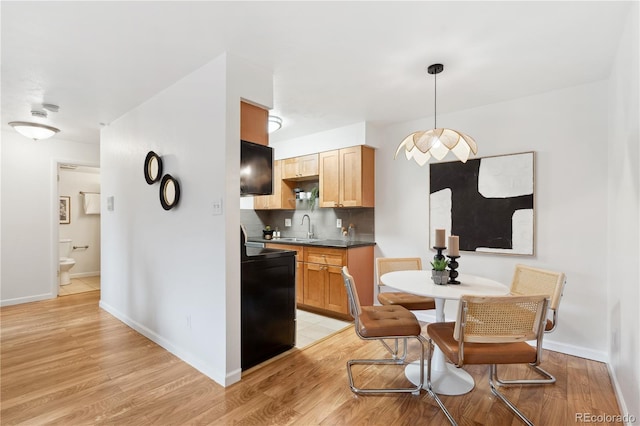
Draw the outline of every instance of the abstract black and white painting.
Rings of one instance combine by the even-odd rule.
[[[435,229],[445,229],[447,235],[459,235],[460,250],[467,251],[530,255],[534,255],[534,152],[487,157],[470,160],[465,163],[460,162],[430,163],[430,247],[435,246]]]

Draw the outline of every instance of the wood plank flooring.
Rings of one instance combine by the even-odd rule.
[[[241,382],[224,388],[98,308],[99,292],[91,292],[45,301],[0,308],[1,332],[0,425],[42,425],[46,424],[83,425],[105,424],[114,425],[376,425],[447,424],[446,418],[425,391],[420,396],[402,395],[356,396],[349,390],[345,364],[347,359],[382,356],[385,352],[379,343],[361,341],[348,329],[303,350],[293,350],[288,355],[244,373]],[[508,388],[503,391],[537,425],[575,424],[576,413],[616,415],[620,413],[605,364],[547,351],[543,366],[558,378],[556,385]],[[489,391],[487,366],[464,367],[476,380],[476,388],[467,395],[441,398],[461,425],[517,425],[521,424]],[[407,384],[401,368],[385,366],[355,369],[357,383],[372,386],[384,383]],[[504,377],[530,374],[525,366],[511,366],[502,370]]]

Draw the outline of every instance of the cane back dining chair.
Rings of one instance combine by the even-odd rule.
[[[429,338],[427,362],[427,388],[429,393],[436,401],[452,425],[458,425],[432,387],[431,380],[431,364],[433,345],[437,345],[451,362],[459,367],[471,364],[490,364],[489,384],[491,392],[497,397],[515,414],[528,425],[534,425],[516,406],[497,390],[495,381],[496,375],[496,365],[501,364],[538,364],[541,360],[545,318],[548,304],[547,295],[512,296],[478,296],[462,295],[460,302],[456,321],[432,323],[426,327]],[[535,340],[535,347],[526,342]]]
[[[383,305],[397,305],[402,306],[409,310],[430,310],[435,309],[435,302],[433,298],[424,296],[414,295],[410,293],[402,292],[382,292],[380,291],[384,286],[380,279],[383,274],[394,271],[411,270],[422,270],[422,265],[421,258],[376,258],[376,267],[378,290],[378,301]]]
[[[525,265],[518,264],[515,268],[510,290],[510,294],[517,295],[546,294],[550,298],[549,307],[549,312],[552,316],[547,315],[545,323],[545,332],[550,333],[557,327],[559,306],[562,296],[566,280],[564,273],[541,269]],[[538,365],[530,365],[531,369],[544,378],[540,379],[511,379],[513,380],[500,379],[496,374],[496,383],[500,386],[527,384],[535,385],[540,384],[550,384],[556,382],[556,378]]]
[[[416,310],[430,310],[435,309],[435,302],[433,298],[424,296],[415,295],[410,293],[393,291],[385,292],[381,290],[386,286],[380,279],[383,274],[394,271],[415,270],[422,270],[422,265],[421,258],[417,257],[399,258],[392,258],[382,257],[376,259],[376,276],[378,288],[378,294],[377,298],[380,304],[385,305],[401,306],[411,311]],[[400,353],[399,340],[395,340],[392,347],[385,342],[381,341],[387,350],[391,352],[394,357],[403,358],[406,356],[407,346],[407,339],[403,339],[403,345]]]
[[[386,345],[383,339],[416,339],[420,344],[420,359],[421,371],[424,367],[424,344],[426,340],[421,334],[421,326],[416,317],[406,308],[399,306],[361,306],[359,300],[354,279],[345,265],[342,269],[342,274],[349,302],[350,313],[354,320],[355,333],[363,340],[380,340]],[[416,387],[376,388],[362,388],[355,385],[352,369],[352,365],[367,365],[378,364],[404,365],[406,359],[394,357],[390,358],[374,359],[352,359],[347,362],[347,370],[350,387],[353,392],[360,394],[389,392],[394,393],[407,392],[418,396],[424,383],[424,373],[421,373],[420,382]]]

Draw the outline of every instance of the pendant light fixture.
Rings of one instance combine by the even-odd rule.
[[[437,87],[436,76],[443,71],[444,67],[442,64],[433,64],[428,67],[428,73],[434,75],[434,128],[426,131],[418,131],[409,135],[401,142],[396,151],[394,158],[395,159],[403,148],[405,149],[405,155],[408,160],[413,159],[421,166],[425,164],[432,157],[438,160],[442,160],[450,150],[463,163],[467,161],[471,153],[477,154],[477,145],[473,138],[465,134],[449,128],[437,128]]]
[[[7,123],[11,126],[19,133],[24,136],[34,140],[40,140],[49,138],[59,132],[60,130],[52,126],[34,122],[17,121],[14,121]],[[31,115],[37,118],[46,119],[48,114],[45,109],[54,112],[58,112],[59,106],[51,104],[43,104],[42,106],[45,110],[32,110]]]

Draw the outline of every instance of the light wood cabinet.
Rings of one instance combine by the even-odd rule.
[[[293,189],[291,184],[283,180],[281,176],[283,163],[282,159],[273,161],[273,193],[270,195],[254,196],[254,210],[261,210],[284,209],[295,209],[295,200],[293,196]]]
[[[343,266],[347,266],[354,277],[361,305],[366,306],[373,305],[374,267],[373,262],[374,246],[363,246],[349,249],[318,246],[307,246],[273,243],[267,243],[265,247],[296,251],[296,303],[300,308],[343,319],[351,320],[348,303],[348,299],[341,272]]]
[[[361,305],[373,305],[373,246],[346,249],[322,247],[305,247],[304,256],[304,265],[303,300],[301,306],[322,313],[346,319],[350,319],[348,299],[341,272],[344,265],[348,266],[356,282]]]
[[[254,196],[254,209],[258,210],[271,209],[280,209],[282,205],[281,163],[279,160],[273,161],[273,191],[271,195]]]
[[[375,150],[369,147],[362,145],[358,146],[319,153],[319,207],[375,207]]]
[[[318,154],[311,154],[311,155],[289,158],[283,160],[283,171],[282,178],[284,179],[299,180],[307,180],[315,178],[318,176]]]
[[[262,145],[268,145],[268,111],[260,107],[241,101],[240,116],[240,139]]]
[[[345,287],[342,280],[341,271],[342,266],[346,263],[346,250],[329,248],[309,248],[305,251],[304,276],[304,290],[303,303],[308,306],[328,310],[332,312],[344,315],[349,315],[348,301]]]

